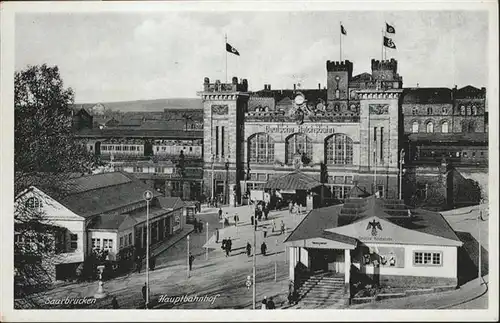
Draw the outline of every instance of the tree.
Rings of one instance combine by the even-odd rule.
[[[15,175],[14,179],[15,207],[14,221],[17,240],[25,243],[15,245],[15,268],[16,276],[14,289],[16,298],[22,298],[25,304],[37,306],[40,302],[33,292],[43,290],[52,282],[51,274],[48,270],[57,251],[54,242],[55,232],[60,229],[49,221],[41,208],[36,210],[27,206],[22,197],[34,186],[55,199],[61,198],[72,189],[66,185],[68,179],[73,176],[91,173],[93,169],[102,164],[98,157],[86,151],[85,146],[77,140],[72,130],[72,110],[74,95],[72,88],[65,88],[57,66],[51,67],[44,65],[38,66],[28,66],[25,70],[15,72],[14,103],[15,132],[14,145],[14,159]],[[40,203],[52,203],[47,200]]]

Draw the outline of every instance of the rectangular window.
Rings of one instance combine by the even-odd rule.
[[[223,125],[221,128],[221,156],[224,156],[224,149],[225,145],[224,141],[225,137],[225,130]]]
[[[95,249],[100,249],[100,243],[101,239],[99,238],[92,238],[92,248]]]
[[[124,147],[123,145],[123,150],[126,151],[130,150],[129,149],[129,146],[125,145]]]
[[[129,245],[132,245],[132,233],[129,233],[128,237],[129,243]]]
[[[258,178],[259,181],[267,181],[267,174],[263,173],[259,173],[257,178]]]
[[[414,254],[414,265],[421,266],[441,266],[442,264],[442,253],[440,252],[425,252],[415,251]]]
[[[374,139],[372,140],[376,142],[377,140],[377,127],[374,127],[374,138],[373,136]]]
[[[70,234],[70,245],[71,249],[75,250],[76,249],[78,248],[78,235],[76,234]]]
[[[353,176],[346,176],[345,179],[345,184],[353,184]]]
[[[383,135],[384,127],[381,127],[380,132],[380,163],[383,164],[383,151],[384,153],[383,144]]]
[[[343,184],[344,182],[344,177],[342,176],[334,176],[334,183],[337,184]]]
[[[215,137],[216,141],[216,145],[215,154],[217,156],[219,156],[219,127],[217,126],[215,127],[216,139]]]
[[[334,198],[339,199],[343,199],[343,187],[341,186],[333,186],[333,194]]]
[[[122,248],[123,246],[123,239],[124,241],[123,237],[120,237],[119,242],[119,248]]]

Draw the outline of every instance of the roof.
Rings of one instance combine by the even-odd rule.
[[[408,139],[411,141],[430,141],[435,143],[438,142],[462,142],[472,143],[470,142],[487,143],[488,141],[488,133],[484,132],[473,132],[471,133],[413,133],[408,135]]]
[[[348,238],[353,239],[355,237],[349,237],[337,233],[337,236],[325,235],[324,230],[342,227],[373,217],[377,217],[383,219],[403,228],[459,242],[460,240],[449,224],[440,213],[418,209],[410,210],[412,217],[408,216],[408,209],[401,200],[393,200],[377,199],[371,196],[363,199],[348,199],[345,204],[321,208],[312,210],[295,229],[284,242],[309,239],[322,237],[345,243],[350,243]]]
[[[292,101],[298,93],[302,93],[307,101],[311,103],[317,103],[320,99],[326,102],[327,98],[327,89],[298,89],[294,90],[288,89],[283,89],[281,90],[264,90],[252,93],[252,96],[261,97],[274,97],[276,104],[283,105],[288,105],[292,104]]]
[[[467,85],[467,86],[461,88],[457,90],[456,89],[455,98],[457,99],[480,98],[484,98],[485,96],[485,92],[486,92],[485,88],[480,89],[472,86],[471,85]]]
[[[358,186],[357,183],[352,188],[349,193],[349,197],[352,198],[360,198],[369,196],[370,194],[368,193],[363,189]]]
[[[126,128],[110,128],[98,129],[94,128],[92,129],[82,129],[76,133],[76,137],[90,137],[107,138],[118,137],[147,138],[160,138],[183,139],[203,139],[203,130],[192,130],[188,131],[180,130],[162,130],[158,129]]]
[[[168,99],[139,100],[133,101],[111,102],[101,102],[107,109],[114,110],[118,110],[123,112],[134,111],[145,111],[149,112],[158,111],[162,111],[165,109],[202,109],[203,105],[200,98],[172,98]],[[79,106],[81,105],[93,107],[96,104],[74,104]]]
[[[293,190],[308,190],[322,185],[323,184],[311,177],[306,175],[300,171],[296,171],[273,179],[272,179],[265,183],[264,188],[272,189]]]
[[[405,88],[403,91],[403,104],[413,103],[422,104],[448,103],[452,103],[452,91],[447,88]]]
[[[161,207],[165,209],[172,209],[174,210],[185,206],[186,205],[183,200],[179,197],[158,197],[158,201],[159,201]]]
[[[355,76],[353,76],[350,82],[370,81],[372,80],[372,75],[368,73],[364,72],[364,73],[359,74]]]
[[[107,215],[101,215],[95,218],[89,226],[88,228],[91,229],[100,229],[109,230],[118,229],[123,222],[128,216],[127,214],[111,214]]]
[[[69,180],[70,193],[58,201],[62,204],[75,213],[83,217],[88,217],[112,211],[122,207],[129,206],[144,201],[143,196],[144,191],[151,189],[148,186],[132,176],[121,172],[113,172],[109,173],[103,173],[92,175],[83,176],[79,178]],[[154,198],[162,195],[152,190]]]

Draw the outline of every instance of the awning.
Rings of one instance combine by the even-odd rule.
[[[309,176],[306,175],[299,171],[296,171],[277,178],[269,180],[264,186],[264,188],[269,189],[292,190],[309,190],[317,187],[322,186],[322,183]]]

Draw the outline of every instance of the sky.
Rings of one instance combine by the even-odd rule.
[[[487,86],[488,74],[487,58],[488,48],[488,15],[486,11],[370,11],[248,12],[229,12],[185,11],[176,12],[18,13],[15,22],[15,69],[21,70],[29,65],[45,63],[59,67],[65,85],[74,89],[76,103],[89,103],[168,98],[193,98],[201,90],[204,77],[224,82],[226,77],[225,33],[230,44],[238,50],[241,56],[227,54],[227,67],[228,81],[234,76],[247,79],[251,90],[260,90],[266,84],[271,84],[272,89],[293,88],[293,83],[301,83],[303,88],[315,88],[326,85],[326,60],[340,60],[340,22],[348,33],[342,37],[342,58],[354,62],[354,74],[370,72],[372,58],[382,59],[382,30],[387,22],[395,27],[396,35],[391,35],[397,50],[387,49],[387,58],[398,59],[398,70],[406,87],[447,87],[471,85],[478,87]]]

